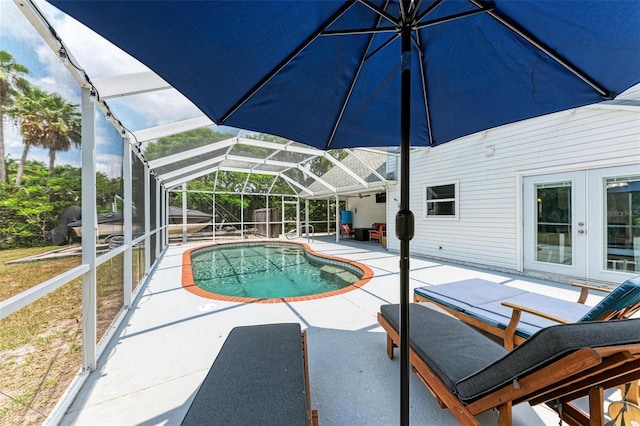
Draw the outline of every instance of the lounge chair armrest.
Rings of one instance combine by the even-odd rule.
[[[502,302],[502,305],[511,308],[515,311],[524,312],[538,316],[562,324],[568,324],[572,322],[568,320],[554,315],[553,315],[530,308],[525,306],[519,305],[509,302]],[[513,320],[513,314],[512,317]]]
[[[525,312],[560,323],[571,323],[568,320],[533,309],[525,306],[519,305],[509,302],[502,302],[502,306],[508,307],[512,309],[512,315],[505,329],[503,341],[504,347],[508,350],[512,350],[515,346],[515,333],[523,311]]]
[[[589,290],[599,291],[607,293],[610,293],[612,290],[607,289],[599,287],[593,286],[586,284],[574,283],[571,285],[577,287],[581,288],[581,292],[578,299],[577,303],[579,303],[584,304],[588,295]]]

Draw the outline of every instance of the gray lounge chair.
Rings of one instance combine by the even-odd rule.
[[[306,336],[297,322],[235,327],[230,333],[195,396],[182,422],[182,426],[193,425],[293,425],[310,426],[318,424],[317,410],[311,410],[307,359]]]
[[[461,320],[473,326],[503,339],[506,348],[511,349],[517,344],[521,343],[543,328],[560,323],[571,323],[596,320],[605,320],[617,318],[628,318],[640,309],[640,276],[626,281],[611,292],[593,307],[584,306],[588,289],[606,291],[599,288],[581,285],[582,291],[578,302],[571,302],[480,279],[472,279],[432,286],[425,286],[414,289],[414,302],[430,301],[436,304]]]
[[[419,304],[411,304],[409,309],[410,327],[410,362],[413,369],[435,397],[442,408],[448,408],[463,425],[479,425],[476,415],[497,407],[501,425],[510,425],[512,420],[512,406],[524,402],[534,405],[545,403],[558,412],[564,421],[570,424],[604,424],[604,390],[640,379],[640,319],[583,322],[551,326],[541,330],[511,352],[507,350],[487,336],[456,319]],[[387,333],[387,354],[393,359],[393,349],[399,345],[399,305],[382,305],[377,319]],[[588,395],[590,413],[584,413],[570,402]]]

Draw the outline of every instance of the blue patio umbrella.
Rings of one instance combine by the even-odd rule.
[[[408,424],[408,344],[409,242],[413,235],[413,216],[409,208],[409,146],[436,146],[474,132],[549,113],[611,99],[640,80],[640,1],[384,0],[336,1],[167,1],[159,2],[50,0],[53,5],[70,14],[148,66],[198,106],[215,123],[279,135],[323,149],[401,145],[401,199],[395,227],[400,243],[401,424]]]

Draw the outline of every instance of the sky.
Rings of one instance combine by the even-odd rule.
[[[80,87],[59,59],[57,54],[43,40],[12,0],[0,0],[0,49],[9,52],[16,61],[30,69],[26,77],[32,84],[48,92],[57,93],[71,103],[80,105]],[[83,69],[91,79],[114,75],[148,71],[145,66],[73,19],[63,14],[46,2],[36,1],[37,5],[63,41],[77,66]],[[107,101],[116,118],[120,119],[130,132],[201,115],[200,111],[188,100],[173,89],[126,97],[126,102],[122,99],[111,99]],[[121,172],[122,145],[120,135],[99,112],[96,129],[97,152],[96,159],[98,170],[112,177],[119,176]],[[16,126],[10,120],[5,120],[5,152],[11,158],[19,162],[24,146]],[[80,165],[80,150],[73,150],[67,153],[58,153],[56,164]],[[48,151],[31,147],[28,159],[48,163]],[[229,128],[219,128],[220,132],[229,132]]]

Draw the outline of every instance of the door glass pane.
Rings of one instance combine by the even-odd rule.
[[[606,199],[606,269],[627,272],[640,272],[640,176],[628,176],[626,177],[610,178],[605,180]]]
[[[536,184],[537,203],[536,236],[536,261],[567,265],[572,265],[571,210],[572,189],[571,182],[558,182],[558,183]]]

